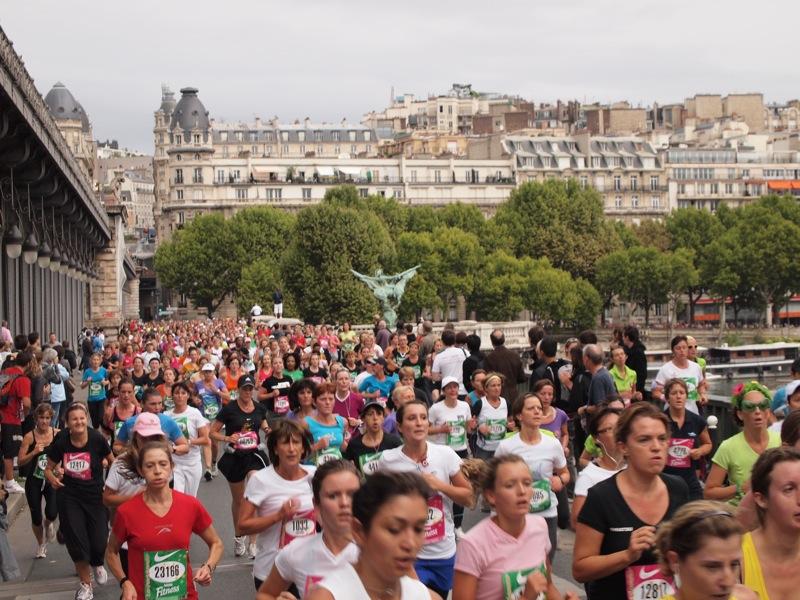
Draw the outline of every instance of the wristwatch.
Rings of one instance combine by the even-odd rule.
[[[125,582],[129,581],[129,577],[125,576],[119,581],[120,588],[122,588]]]

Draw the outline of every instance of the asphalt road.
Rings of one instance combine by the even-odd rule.
[[[19,563],[23,576],[21,580],[0,584],[0,599],[33,600],[69,600],[73,598],[77,585],[75,571],[64,546],[53,544],[49,545],[47,559],[33,559],[36,547],[30,527],[30,516],[25,502],[9,532],[9,540]],[[230,498],[227,483],[219,476],[210,482],[201,481],[199,497],[214,518],[214,523],[225,544],[225,550],[211,586],[200,590],[200,599],[232,598],[242,600],[255,597],[251,569],[251,561],[233,556],[233,529],[230,514]],[[553,566],[557,585],[562,592],[572,589],[583,595],[583,589],[573,587],[570,574],[573,536],[571,532],[559,531],[559,548]],[[99,600],[118,600],[119,589],[114,578],[110,576],[109,583],[101,587],[95,587],[95,598]],[[195,538],[190,551],[192,564],[201,564],[207,555],[207,550],[200,538]],[[467,529],[487,516],[478,511],[467,511],[463,527]]]

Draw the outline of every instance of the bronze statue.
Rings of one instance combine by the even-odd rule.
[[[416,273],[420,266],[418,265],[395,275],[387,275],[383,273],[382,269],[378,269],[374,276],[365,275],[351,269],[354,276],[366,284],[380,302],[383,313],[383,318],[386,322],[388,327],[393,327],[397,320],[397,314],[407,283]]]

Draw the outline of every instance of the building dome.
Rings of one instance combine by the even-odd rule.
[[[174,109],[170,125],[170,131],[178,127],[183,130],[187,140],[190,139],[191,132],[194,128],[206,132],[209,130],[209,124],[208,113],[197,95],[198,91],[197,88],[189,87],[180,89],[181,97]]]
[[[82,129],[85,133],[90,131],[90,123],[85,111],[81,105],[63,83],[57,82],[44,98],[46,104],[52,116],[57,120],[80,120],[82,124]]]
[[[159,110],[163,112],[166,116],[171,116],[175,109],[176,105],[174,94],[166,84],[162,84],[162,101]]]

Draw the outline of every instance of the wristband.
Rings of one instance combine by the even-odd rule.
[[[123,576],[122,580],[121,578],[119,584],[119,585],[121,589],[123,587],[125,583],[129,581],[129,579],[127,576]]]

